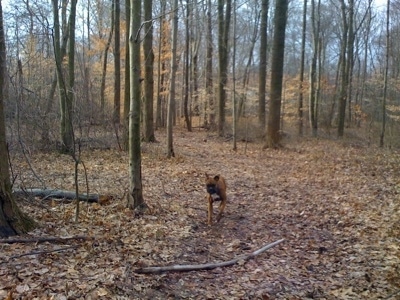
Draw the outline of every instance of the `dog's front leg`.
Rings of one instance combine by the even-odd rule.
[[[208,225],[212,225],[212,221],[213,207],[213,200],[211,196],[212,195],[208,195]]]

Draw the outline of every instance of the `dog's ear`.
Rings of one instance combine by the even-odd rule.
[[[214,178],[215,181],[218,181],[219,179],[219,175],[216,175]]]
[[[205,174],[206,180],[207,178],[208,180],[209,176],[206,172]]]

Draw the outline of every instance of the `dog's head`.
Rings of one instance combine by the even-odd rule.
[[[218,180],[219,182],[219,175],[213,176],[215,177],[210,177],[210,176],[206,174],[206,185],[207,193],[211,194],[209,195],[218,194],[219,196]]]

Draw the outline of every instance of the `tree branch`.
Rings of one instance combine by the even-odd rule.
[[[240,261],[246,261],[279,244],[285,240],[282,239],[266,245],[263,247],[249,254],[245,255],[238,256],[238,257],[231,260],[225,262],[204,264],[194,265],[178,265],[159,267],[145,267],[134,270],[135,273],[146,274],[158,274],[164,272],[184,272],[198,270],[209,270],[220,267],[232,266]]]

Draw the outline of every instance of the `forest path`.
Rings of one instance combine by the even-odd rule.
[[[165,136],[158,131],[158,143],[143,145],[143,186],[145,199],[150,208],[146,215],[139,217],[125,207],[126,201],[123,197],[128,184],[127,154],[114,150],[84,151],[82,157],[87,169],[91,192],[113,195],[114,199],[109,205],[83,204],[80,224],[73,223],[74,204],[37,200],[23,203],[27,211],[39,221],[41,227],[32,232],[32,236],[65,236],[84,235],[95,237],[94,241],[61,245],[49,243],[37,244],[3,244],[0,262],[0,297],[13,289],[15,297],[44,299],[53,295],[54,299],[100,297],[105,299],[373,299],[390,296],[398,291],[400,284],[400,249],[399,170],[400,154],[396,151],[367,147],[359,143],[340,141],[309,139],[291,142],[280,150],[262,149],[261,144],[239,142],[237,152],[232,151],[231,143],[204,132],[177,131],[174,136],[176,157],[169,160],[164,157]],[[68,157],[53,153],[32,154],[31,163],[48,188],[73,190],[73,161]],[[133,271],[142,266],[160,266],[180,264],[199,264],[225,261],[250,252],[282,238],[284,242],[247,262],[208,271],[139,275]],[[206,171],[210,174],[220,174],[227,179],[228,202],[224,216],[219,223],[208,226],[204,181]],[[13,162],[17,177],[16,185],[23,183],[25,187],[39,187],[25,160],[14,157]],[[71,244],[79,247],[59,252],[11,258],[17,254],[62,248]],[[85,185],[81,174],[80,187],[83,192]]]

